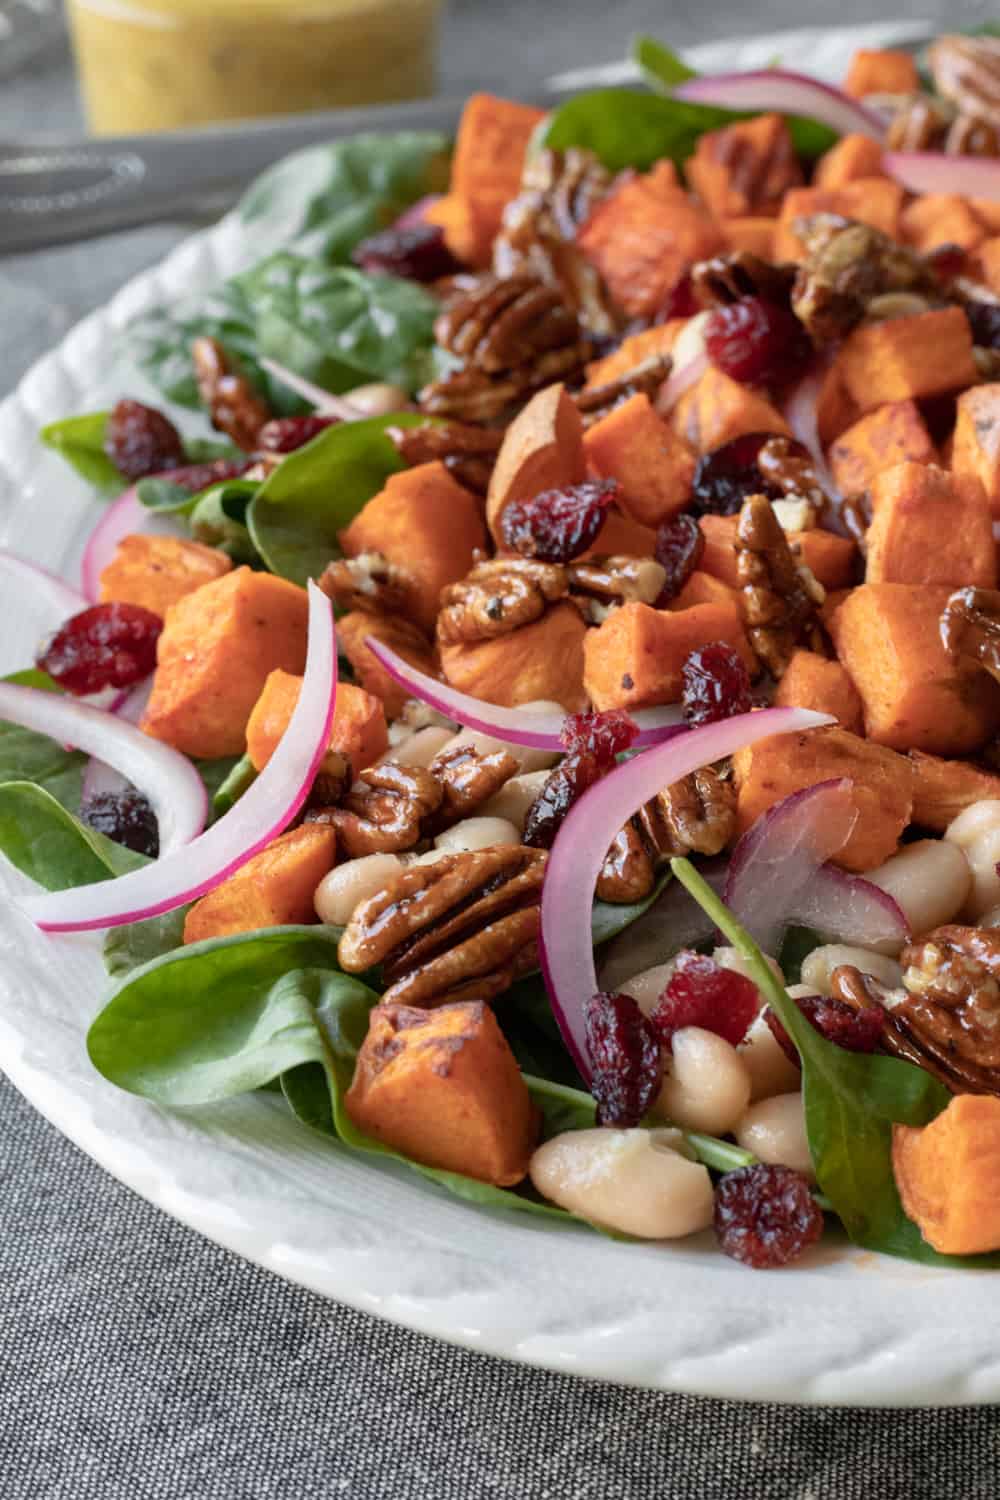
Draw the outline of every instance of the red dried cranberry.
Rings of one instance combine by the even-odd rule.
[[[522,843],[534,848],[551,848],[560,827],[573,804],[606,773],[608,767],[594,755],[586,751],[578,751],[566,756],[562,762],[550,772],[527,812],[522,835]]]
[[[314,414],[272,419],[265,423],[257,434],[256,445],[259,450],[284,454],[294,451],[309,442],[321,432],[341,421],[337,416]]]
[[[655,1031],[633,998],[628,995],[599,992],[589,999],[586,1010],[586,1030],[587,1048],[592,1067],[591,1091],[597,1103],[597,1124],[627,1128],[638,1125],[658,1093],[662,1078],[662,1063],[660,1045]]]
[[[706,724],[749,711],[752,705],[751,684],[747,667],[735,649],[723,642],[712,642],[690,653],[683,666],[682,708],[686,719],[693,726]]]
[[[250,459],[216,459],[192,466],[184,466],[182,474],[171,474],[171,482],[192,494],[196,494],[214,484],[243,475],[251,465]]]
[[[695,297],[690,273],[685,273],[666,296],[658,308],[653,319],[653,324],[665,322],[671,319],[692,317],[703,310]]]
[[[790,309],[754,296],[749,296],[712,310],[705,324],[704,335],[709,360],[721,371],[737,382],[760,384],[787,380],[797,374],[811,356],[812,348],[804,328]]]
[[[141,854],[156,858],[159,852],[159,839],[157,819],[148,800],[134,788],[118,794],[110,792],[98,793],[83,802],[79,811],[82,821],[111,840]]]
[[[823,1214],[812,1195],[808,1181],[802,1174],[788,1167],[758,1163],[723,1175],[715,1187],[714,1228],[721,1248],[726,1254],[751,1267],[765,1269],[787,1264],[820,1239],[824,1226]]]
[[[587,481],[561,489],[544,491],[529,499],[510,503],[502,512],[501,529],[505,544],[522,555],[552,563],[565,563],[585,552],[595,541],[603,524],[607,507],[619,498],[622,489],[616,480]]]
[[[762,492],[772,499],[780,498],[781,492],[773,482],[765,479],[757,466],[757,454],[773,434],[755,433],[743,435],[702,456],[697,463],[692,483],[691,508],[699,514],[732,515],[738,512],[749,495]]]
[[[697,1026],[716,1033],[735,1046],[743,1040],[761,1005],[755,985],[743,975],[721,966],[710,957],[685,950],[678,955],[675,968],[664,992],[650,1018],[663,1044],[669,1046],[676,1031],[686,1026]]]
[[[804,996],[795,998],[795,1003],[814,1029],[828,1041],[846,1050],[863,1053],[872,1053],[877,1049],[885,1028],[885,1014],[880,1007],[874,1006],[858,1011],[834,997]],[[799,1063],[798,1052],[779,1017],[769,1006],[765,1016],[769,1028],[791,1061]]]
[[[108,687],[125,688],[142,680],[155,668],[156,647],[163,623],[159,616],[137,605],[125,603],[106,603],[93,606],[70,618],[56,633],[35,662],[69,692],[79,695],[94,693]]]
[[[427,284],[463,269],[446,244],[442,227],[424,222],[405,226],[397,225],[360,242],[351,253],[354,264],[367,272],[380,272]]]
[[[932,248],[924,259],[940,280],[947,282],[963,271],[966,261],[966,252],[960,245],[948,242]]]
[[[120,473],[131,482],[184,465],[185,456],[182,438],[173,423],[160,411],[134,400],[122,399],[114,407],[108,417],[104,443],[105,452]]]
[[[971,301],[964,304],[964,311],[972,332],[973,343],[977,346],[991,349],[1000,347],[1000,305],[977,301]]]
[[[560,740],[568,753],[589,752],[607,769],[611,769],[617,755],[630,748],[638,732],[638,725],[623,709],[580,713],[567,716],[560,731]]]
[[[657,605],[662,608],[679,594],[698,565],[705,548],[704,535],[695,518],[688,514],[680,514],[662,523],[657,530],[654,551],[656,561],[665,569],[666,577]]]

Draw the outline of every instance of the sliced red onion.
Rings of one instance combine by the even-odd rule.
[[[497,706],[469,696],[413,667],[389,647],[372,636],[364,642],[382,666],[410,695],[464,726],[512,743],[539,750],[561,753],[564,748],[560,736],[567,715],[553,712],[536,712],[530,709]],[[639,734],[633,742],[633,748],[641,748],[673,737],[685,728],[680,705],[668,705],[660,708],[639,711],[631,716],[639,726]]]
[[[655,402],[657,411],[662,415],[668,414],[688,389],[696,383],[708,369],[710,363],[707,353],[703,352],[696,355],[678,368],[673,370],[660,389]]]
[[[934,194],[939,193],[1000,201],[1000,162],[996,158],[952,155],[938,152],[900,151],[884,153],[883,168],[892,177],[912,192]]]
[[[818,869],[806,888],[798,894],[786,916],[787,922],[813,929],[829,941],[841,942],[879,952],[897,954],[911,936],[905,914],[891,895],[864,877],[843,870],[832,864],[825,864]]]
[[[835,722],[830,716],[800,709],[772,708],[734,717],[694,729],[625,762],[585,793],[567,814],[551,850],[541,899],[540,959],[552,1009],[566,1045],[584,1080],[589,1080],[591,1071],[586,1049],[585,1006],[598,987],[591,937],[591,910],[597,879],[612,840],[633,814],[664,787],[759,740],[777,734],[801,731]]]
[[[92,755],[84,771],[81,790],[82,801],[86,801],[98,795],[109,794],[118,795],[127,784],[126,779],[103,760]],[[108,708],[110,712],[129,724],[138,725],[152,690],[153,679],[151,675],[133,689],[120,692]]]
[[[817,478],[825,494],[832,500],[839,500],[839,493],[827,463],[819,433],[817,404],[826,369],[825,363],[807,374],[794,388],[785,406],[784,415],[792,434],[809,452]]]
[[[10,684],[0,684],[0,718],[100,757],[114,771],[134,784],[147,798],[158,820],[162,850],[184,857],[204,827],[208,809],[204,784],[191,762],[178,751],[150,737],[117,716],[63,695]],[[58,893],[67,899],[77,892]]]
[[[304,803],[328,744],[336,699],[337,653],[330,602],[310,581],[308,651],[302,688],[289,725],[263,772],[232,809],[197,838],[144,867],[113,880],[29,898],[20,905],[42,929],[57,932],[85,930],[115,926],[160,914],[199,898],[237,870],[286,828]],[[93,747],[107,755],[110,733],[107,727]],[[145,792],[149,790],[139,775],[129,775]],[[150,744],[158,744],[130,728],[128,732]],[[111,720],[123,734],[127,726]]]
[[[30,603],[41,603],[46,620],[51,620],[49,628],[54,630],[65,620],[89,607],[90,601],[62,579],[38,565],[28,561],[5,549],[0,549],[0,576],[6,576],[29,590]]]
[[[259,363],[273,378],[312,404],[318,413],[337,417],[344,421],[355,421],[367,415],[344,397],[327,391],[270,358],[262,357]]]
[[[184,528],[175,516],[159,514],[143,505],[137,495],[136,486],[132,485],[107,507],[91,533],[86,545],[81,566],[82,587],[89,604],[99,600],[100,575],[112,560],[119,544],[126,536],[138,533],[158,533],[172,535],[184,535]],[[164,479],[183,487],[187,478],[202,480],[206,472],[206,464],[197,464],[166,471],[150,477]]]
[[[857,133],[882,140],[886,131],[881,118],[838,89],[806,75],[781,69],[764,70],[691,78],[673,89],[673,96],[687,101],[743,111],[771,111],[787,115],[803,115],[825,124],[841,134]]]

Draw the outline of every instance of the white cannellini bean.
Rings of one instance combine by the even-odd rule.
[[[314,907],[321,922],[337,926],[346,925],[358,904],[374,895],[405,868],[405,862],[397,855],[389,853],[376,853],[347,861],[330,871],[317,886],[314,896]]]
[[[750,1101],[751,1081],[749,1070],[736,1049],[721,1036],[698,1026],[681,1027],[672,1038],[672,1054],[665,1056],[665,1075],[656,1103],[657,1111],[676,1126],[715,1135],[728,1133],[743,1115]]]
[[[770,1098],[797,1087],[801,1080],[800,1070],[788,1057],[768,1025],[763,1010],[752,1023],[746,1037],[737,1050],[750,1075],[751,1085],[751,1102]],[[813,990],[803,986],[793,986],[787,992],[794,997],[802,993],[815,994]]]
[[[385,383],[365,383],[345,393],[345,398],[365,417],[381,416],[412,409],[409,394],[401,388]]]
[[[500,818],[483,816],[475,816],[463,820],[438,835],[434,841],[435,849],[447,853],[465,852],[485,849],[490,847],[520,845],[520,833],[513,823]]]
[[[510,778],[481,809],[483,815],[507,819],[519,829],[523,829],[528,811],[543,787],[549,774],[548,770],[543,769],[519,774]]]
[[[801,966],[801,980],[815,993],[828,997],[831,993],[831,977],[835,968],[844,965],[854,966],[873,977],[890,988],[897,988],[901,983],[901,968],[896,959],[864,948],[842,944],[828,944],[815,949],[806,957]]]
[[[379,759],[379,765],[388,762],[426,768],[443,747],[454,737],[451,729],[434,726],[430,726],[416,731],[386,751]]]
[[[1000,903],[1000,880],[995,867],[1000,858],[1000,799],[983,799],[966,808],[954,819],[945,832],[945,839],[963,850],[972,872],[972,883],[962,914],[975,921],[984,913]]]
[[[534,1187],[546,1198],[564,1208],[613,1230],[649,1239],[679,1238],[709,1227],[713,1214],[713,1188],[706,1168],[682,1153],[683,1139],[677,1130],[610,1129],[598,1128],[566,1132],[544,1143],[533,1153],[529,1170]]]
[[[444,752],[464,746],[472,747],[485,754],[505,749],[518,763],[521,773],[551,768],[559,757],[558,753],[533,749],[525,746],[515,744],[469,729],[462,729],[443,748]],[[524,712],[554,713],[564,717],[566,711],[559,704],[549,700],[537,700],[519,706]]]
[[[927,839],[910,844],[877,868],[866,872],[865,878],[892,896],[902,910],[914,937],[950,921],[965,905],[972,883],[972,872],[964,852],[957,844],[946,839]]]
[[[630,996],[635,1000],[643,1014],[649,1016],[656,1006],[672,976],[677,962],[674,958],[665,963],[651,967],[635,975],[619,987],[621,992]]]
[[[807,1140],[802,1092],[796,1091],[784,1093],[753,1103],[736,1126],[735,1134],[738,1144],[767,1164],[788,1166],[813,1179],[815,1174]]]
[[[744,977],[753,982],[753,976],[749,964],[735,948],[730,946],[723,946],[714,949],[711,956],[718,965],[729,970],[740,974]],[[776,959],[767,954],[763,954],[764,959],[776,978],[783,984],[783,973]]]

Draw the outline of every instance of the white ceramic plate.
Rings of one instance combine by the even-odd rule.
[[[0,1062],[13,1081],[56,1126],[115,1175],[181,1221],[290,1280],[401,1323],[476,1348],[553,1368],[662,1388],[759,1399],[888,1405],[993,1401],[1000,1398],[1000,1317],[988,1273],[933,1271],[848,1249],[826,1248],[795,1269],[767,1274],[749,1272],[716,1252],[708,1237],[668,1247],[617,1244],[576,1226],[563,1229],[465,1205],[406,1170],[345,1152],[296,1124],[277,1101],[258,1095],[210,1109],[173,1115],[114,1089],[89,1068],[84,1033],[107,987],[96,940],[44,938],[8,904],[0,905]],[[75,579],[81,544],[97,513],[85,486],[36,442],[40,423],[148,389],[118,358],[117,330],[140,309],[206,286],[245,262],[248,251],[237,224],[231,219],[186,243],[157,270],[139,278],[34,368],[0,409],[0,542]],[[758,66],[774,58],[837,78],[854,46],[883,42],[915,29],[879,27],[844,33],[791,33],[706,48],[696,59],[705,68]],[[27,664],[45,621],[27,589],[2,600],[1,672]],[[27,883],[8,868],[0,868],[0,895],[16,895]]]

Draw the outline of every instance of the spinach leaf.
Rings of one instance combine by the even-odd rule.
[[[250,502],[261,486],[256,480],[234,479],[215,484],[192,498],[192,506],[189,518],[191,533],[194,539],[207,545],[214,546],[227,553],[236,565],[246,564],[257,567],[261,566],[261,558],[250,537],[246,522]]]
[[[447,188],[448,138],[435,132],[404,131],[390,134],[360,134],[341,141],[300,151],[277,164],[255,181],[239,204],[238,213],[249,229],[257,254],[285,247],[337,264],[347,261],[353,248],[363,239],[384,228],[421,197]]]
[[[198,497],[185,487],[165,478],[148,477],[140,480],[136,486],[136,496],[142,505],[153,512],[185,514],[190,512]]]
[[[25,686],[48,692],[61,693],[65,690],[44,670],[32,667],[7,674],[0,680],[15,685]]]
[[[49,737],[0,720],[0,783],[17,782],[30,782],[44,789],[64,807],[75,814],[80,805],[83,775],[88,757],[78,751],[66,749]],[[5,680],[36,687],[47,685],[26,673],[18,673]],[[38,674],[39,679],[47,674]]]
[[[651,88],[665,88],[668,92],[678,84],[697,76],[697,71],[691,68],[675,53],[663,43],[647,35],[639,35],[634,38],[631,49],[631,57],[641,70],[644,79]]]
[[[168,308],[156,308],[132,321],[124,331],[128,352],[153,383],[171,402],[198,410],[201,406],[190,351],[194,338],[203,335],[217,339],[279,411],[298,411],[303,405],[284,388],[273,387],[256,364],[257,337],[253,312],[240,278],[232,278],[206,295],[186,298]]]
[[[39,435],[43,444],[59,454],[85,479],[101,491],[113,492],[121,489],[125,480],[103,449],[109,412],[100,411],[68,418],[48,424],[42,428]]]
[[[113,842],[83,823],[41,786],[27,781],[11,781],[0,784],[0,850],[18,869],[49,890],[58,891],[123,874],[146,863],[146,858]]]
[[[671,878],[671,872],[668,867],[660,875],[649,895],[640,902],[629,904],[614,904],[595,899],[592,907],[591,928],[594,947],[599,947],[622,933],[649,910],[660,896]]]
[[[821,935],[808,928],[792,925],[785,932],[778,958],[787,985],[795,985],[801,983],[801,968],[806,957],[817,947],[826,941]]]
[[[189,906],[183,906],[159,916],[108,929],[103,942],[103,958],[108,974],[120,978],[156,958],[182,947],[184,923]]]
[[[217,787],[212,797],[212,821],[216,820],[230,810],[256,779],[257,773],[248,755],[244,755],[233,763],[229,772]]]
[[[229,779],[244,757],[229,756],[213,759],[194,760],[194,764],[204,784],[210,798],[213,802],[220,789]]]

